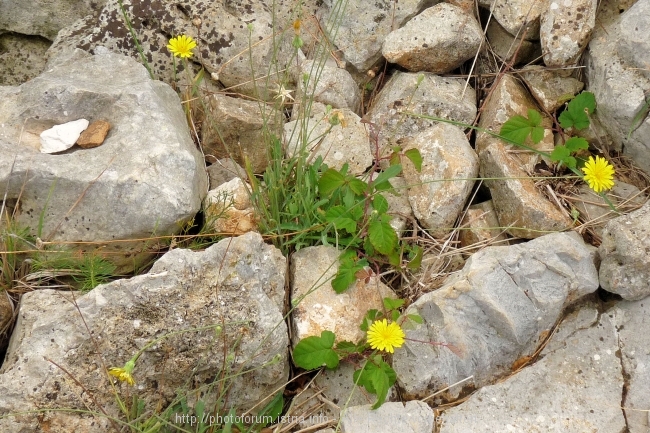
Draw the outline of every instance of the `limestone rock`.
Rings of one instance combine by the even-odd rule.
[[[492,201],[491,200],[470,206],[466,211],[465,216],[461,222],[462,229],[459,235],[459,239],[462,247],[466,248],[470,247],[474,250],[479,249],[487,244],[508,245],[507,237],[504,234],[504,229],[500,225]]]
[[[550,0],[539,0],[532,2],[525,0],[479,0],[479,5],[492,11],[495,19],[512,35],[522,35],[529,40],[535,40],[539,38],[540,20],[540,16],[547,8]]]
[[[376,410],[371,409],[372,405],[354,406],[348,408],[341,414],[341,433],[373,432],[396,433],[429,433],[433,431],[435,418],[433,410],[425,403],[418,401],[409,401],[404,404],[400,402],[386,403]]]
[[[388,180],[396,194],[394,194],[387,192],[383,194],[387,201],[389,206],[387,213],[392,217],[389,223],[398,234],[398,235],[406,229],[408,222],[413,218],[413,211],[408,198],[408,186],[406,180],[402,177],[395,177]]]
[[[245,170],[233,160],[229,158],[224,158],[218,160],[208,167],[207,166],[210,188],[208,189],[212,190],[225,183],[237,177],[244,179],[246,178]]]
[[[300,75],[294,80],[298,83],[294,107],[294,116],[300,111],[297,108],[304,95],[313,95],[313,101],[332,106],[333,108],[344,109],[348,109],[357,114],[360,113],[361,96],[357,84],[349,72],[344,69],[338,67],[335,62],[328,61],[323,63],[312,60],[304,60],[300,66]]]
[[[588,43],[596,23],[596,12],[598,4],[597,0],[574,0],[570,1],[550,0],[548,8],[541,16],[540,38],[544,54],[544,63],[550,67],[560,67],[575,64]]]
[[[359,72],[364,73],[380,60],[382,44],[387,35],[393,30],[400,27],[422,10],[439,2],[439,0],[402,0],[396,4],[389,2],[369,2],[365,0],[347,0],[345,11],[342,11],[338,0],[324,0],[324,12],[320,20],[322,28],[331,28],[331,22],[337,22],[338,31],[333,42],[344,53],[344,59]]]
[[[250,189],[246,183],[238,176],[229,181],[208,192],[204,202],[204,209],[206,224],[211,227],[217,233],[226,233],[235,235],[239,235],[256,229],[255,212],[250,200]]]
[[[559,70],[550,70],[535,66],[524,68],[519,74],[529,87],[532,95],[543,109],[550,113],[554,112],[566,102],[571,99],[583,89],[584,83],[572,77],[566,75],[565,71]]]
[[[372,107],[366,117],[375,125],[370,125],[369,131],[371,138],[376,137],[381,148],[386,154],[390,152],[389,146],[398,145],[401,138],[414,135],[432,126],[436,121],[410,116],[404,113],[410,112],[457,121],[469,124],[473,123],[477,113],[475,91],[470,87],[465,87],[465,80],[461,79],[442,77],[429,73],[412,73],[396,72],[386,84],[375,100]]]
[[[110,124],[105,121],[99,120],[91,123],[86,130],[82,132],[77,141],[76,144],[83,148],[92,148],[102,145],[110,129]]]
[[[358,328],[369,309],[383,309],[383,297],[396,298],[395,294],[376,277],[371,277],[369,281],[358,280],[350,289],[338,295],[331,286],[331,280],[338,270],[339,264],[338,260],[340,253],[336,248],[329,246],[306,247],[292,255],[291,266],[292,295],[291,296],[293,309],[292,325],[293,329],[292,342],[295,346],[301,339],[311,336],[320,336],[322,331],[327,330],[335,332],[337,341],[358,342],[366,335]]]
[[[50,40],[54,40],[61,29],[84,17],[97,13],[106,1],[84,0],[69,0],[61,1],[39,0],[26,0],[21,2],[6,1],[0,2],[0,33],[6,31],[26,35],[37,35]]]
[[[35,77],[41,73],[45,67],[45,53],[51,44],[47,39],[35,36],[6,33],[0,35],[0,86],[19,85]],[[0,9],[5,5],[4,1]]]
[[[598,18],[599,24],[595,28],[585,56],[585,74],[588,90],[594,93],[598,105],[593,117],[598,119],[613,140],[613,149],[620,151],[634,160],[637,165],[650,174],[650,117],[646,117],[636,123],[634,119],[647,102],[646,92],[650,87],[650,78],[639,70],[630,66],[619,54],[624,46],[636,46],[633,39],[628,42],[626,38],[633,38],[635,30],[623,34],[621,27],[635,20],[636,10],[647,7],[649,0],[638,0],[635,8],[631,8],[620,14],[626,7],[622,1],[608,0],[601,3]]]
[[[441,433],[470,432],[474,431],[509,432],[560,431],[570,433],[598,432],[615,433],[626,431],[626,422],[618,403],[623,392],[623,374],[618,356],[618,341],[613,321],[605,314],[600,315],[595,308],[585,308],[566,318],[543,352],[540,360],[500,383],[482,388],[463,404],[445,411],[441,418],[442,424]]]
[[[452,230],[472,190],[475,180],[467,180],[478,176],[478,157],[464,134],[458,127],[445,123],[439,123],[426,130],[403,141],[404,150],[414,148],[419,150],[423,160],[421,172],[417,172],[412,163],[406,161],[403,166],[404,179],[409,186],[408,197],[415,216],[425,228],[429,229],[430,234],[435,237],[443,237]]]
[[[313,110],[307,122],[303,120],[296,120],[286,123],[284,127],[284,141],[287,147],[287,154],[292,156],[302,151],[303,145],[312,157],[322,156],[324,161],[330,168],[339,169],[347,162],[349,168],[348,173],[355,175],[361,175],[372,163],[372,157],[370,144],[365,126],[361,121],[360,117],[348,109],[333,110],[328,113],[318,109]],[[330,121],[331,117],[336,115],[338,124],[331,126]],[[311,108],[318,105],[322,104],[314,103]]]
[[[647,331],[650,327],[650,303],[646,299],[633,302],[619,302],[606,313],[612,318],[618,332],[618,344],[622,363],[626,378],[626,391],[621,405],[624,409],[627,424],[630,433],[646,433],[650,427],[650,414],[647,410],[648,394],[650,383],[650,335]]]
[[[446,3],[441,3],[427,9],[409,21],[402,27],[387,35],[382,48],[382,54],[390,63],[396,63],[410,71],[416,72],[425,71],[440,74],[448,72],[458,67],[467,60],[475,56],[481,44],[483,37],[483,32],[473,15],[467,13],[459,7]]]
[[[288,377],[287,329],[283,317],[285,259],[279,250],[265,243],[259,234],[251,233],[240,237],[225,239],[201,252],[176,249],[167,253],[155,263],[149,273],[99,286],[85,295],[43,289],[23,295],[18,321],[0,377],[0,413],[35,411],[16,417],[0,417],[0,431],[69,433],[71,426],[78,431],[110,431],[107,418],[84,415],[90,401],[71,377],[92,390],[93,397],[112,417],[121,418],[106,368],[123,366],[133,355],[157,338],[168,336],[145,350],[138,359],[133,373],[139,397],[149,409],[177,398],[177,390],[187,386],[203,389],[201,396],[207,407],[214,407],[219,396],[219,382],[213,389],[204,385],[214,383],[227,368],[226,373],[247,372],[228,382],[228,403],[241,410],[249,408],[281,389]],[[35,409],[63,408],[80,412],[52,411],[44,419]],[[116,385],[123,397],[127,385],[121,382]]]
[[[21,196],[15,222],[36,232],[40,229],[42,238],[54,241],[88,241],[80,251],[88,252],[100,247],[119,268],[118,272],[126,272],[152,256],[140,241],[105,243],[111,240],[139,239],[176,233],[182,224],[195,216],[207,191],[207,179],[202,156],[192,141],[178,95],[166,84],[151,80],[145,68],[132,59],[116,54],[90,56],[80,51],[77,56],[53,67],[43,74],[16,88],[2,88],[0,102],[0,190],[7,192],[10,201]],[[106,120],[115,127],[103,145],[91,151],[75,148],[62,155],[41,154],[38,149],[40,132],[53,126],[83,117]]]
[[[89,126],[89,121],[85,119],[76,120],[53,126],[53,127],[44,131],[40,135],[40,153],[55,153],[65,151],[74,145],[81,134]]]
[[[471,256],[461,271],[449,277],[441,288],[422,296],[407,309],[406,314],[418,313],[425,322],[406,332],[407,342],[393,355],[393,365],[406,399],[421,398],[473,375],[473,379],[462,385],[468,388],[479,388],[510,372],[510,368],[517,359],[531,355],[552,329],[564,308],[586,294],[594,292],[598,287],[597,271],[595,265],[595,248],[585,244],[577,233],[555,233],[518,245],[488,247]],[[453,400],[461,393],[460,386],[443,393],[440,398]],[[452,349],[420,343],[415,340],[437,342],[453,345]]]
[[[618,42],[618,51],[622,59],[624,59],[626,64],[631,64],[637,67],[646,78],[650,78],[650,34],[646,31],[650,25],[650,1],[644,0],[636,1],[629,11],[621,15],[620,28],[620,39]]]
[[[218,159],[231,158],[244,167],[246,157],[250,162],[254,173],[262,173],[268,165],[268,150],[265,144],[269,133],[280,134],[284,119],[279,111],[254,101],[250,101],[220,94],[216,94],[209,98],[207,119],[202,130],[201,144],[205,155]]]
[[[602,261],[599,272],[600,283],[603,289],[618,294],[628,300],[640,300],[650,295],[650,257],[648,253],[650,249],[650,202],[647,202],[643,207],[629,214],[621,216],[610,221],[603,232],[599,253]]]
[[[586,183],[580,186],[579,193],[574,202],[575,207],[580,213],[581,218],[591,226],[596,234],[600,237],[607,222],[617,217],[618,213],[613,212],[607,202],[599,195],[594,192]],[[615,207],[620,213],[628,213],[639,208],[647,201],[647,197],[635,186],[620,181],[616,181],[613,188],[605,193],[606,197]]]
[[[511,62],[515,60],[513,64],[515,65],[528,62],[541,55],[541,50],[538,43],[526,40],[521,37],[516,38],[503,28],[496,19],[491,19],[488,25],[486,35],[489,41],[491,47],[498,56],[507,62]],[[516,59],[513,58],[516,54]]]

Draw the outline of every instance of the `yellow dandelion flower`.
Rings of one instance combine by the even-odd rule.
[[[589,159],[581,170],[585,173],[584,180],[588,183],[589,187],[597,193],[611,189],[614,185],[613,177],[615,172],[614,167],[604,158],[596,156],[595,160],[591,155]]]
[[[135,381],[132,375],[132,373],[135,367],[135,361],[132,359],[126,363],[123,368],[118,368],[114,367],[109,369],[108,373],[113,376],[117,377],[121,381],[127,382],[131,386],[135,385]]]
[[[188,58],[192,56],[192,50],[197,46],[195,41],[189,36],[184,35],[180,35],[180,36],[170,39],[169,43],[167,47],[171,53],[175,56],[183,58]]]
[[[404,332],[398,324],[394,322],[388,324],[386,319],[382,319],[374,322],[370,327],[367,333],[367,340],[371,348],[385,351],[390,353],[394,353],[394,348],[398,348],[402,346],[404,342],[405,336]]]

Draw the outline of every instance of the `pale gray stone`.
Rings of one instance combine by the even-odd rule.
[[[541,16],[540,38],[544,55],[545,65],[551,67],[562,67],[576,64],[580,56],[588,43],[596,23],[597,0],[573,0],[569,1],[555,0],[549,0],[548,8]]]
[[[531,66],[522,70],[519,74],[521,78],[525,81],[533,96],[539,104],[546,112],[553,113],[566,102],[570,100],[583,89],[584,83],[568,75],[572,71],[556,70],[551,70],[536,66]]]
[[[516,36],[523,35],[525,39],[534,40],[539,39],[540,19],[540,15],[548,8],[549,0],[538,0],[534,1],[524,0],[479,0],[479,5],[492,11],[494,17],[511,35]]]
[[[255,212],[250,199],[251,195],[250,187],[240,177],[236,177],[208,192],[203,204],[205,219],[205,226],[212,229],[213,233],[219,233],[233,235],[239,235],[256,229]]]
[[[501,227],[496,214],[492,201],[488,200],[471,206],[466,210],[465,215],[461,223],[461,227],[459,235],[459,240],[466,254],[469,253],[468,248],[475,251],[491,244],[502,245],[508,245],[508,241],[505,235],[505,228]]]
[[[363,0],[349,0],[345,2],[345,9],[341,8],[342,3],[338,0],[324,0],[324,12],[321,19],[321,27],[327,29],[336,28],[334,43],[344,54],[344,59],[359,72],[364,73],[381,59],[381,50],[383,42],[387,35],[396,28],[403,26],[408,20],[427,7],[437,4],[441,0],[400,0],[398,4],[390,1],[370,2]]]
[[[412,73],[396,72],[386,84],[375,100],[367,116],[373,124],[368,126],[372,144],[377,140],[383,155],[391,154],[390,146],[398,145],[401,138],[414,135],[427,129],[438,121],[415,117],[405,114],[410,112],[472,124],[476,116],[476,95],[474,89],[466,85],[465,79],[442,77],[429,73]]]
[[[640,72],[644,74],[646,78],[650,78],[650,32],[647,31],[650,26],[650,1],[646,0],[639,0],[625,13],[621,16],[620,29],[620,34],[621,38],[618,42],[618,53],[626,62],[629,66],[630,63],[638,68]]]
[[[27,35],[37,35],[50,40],[54,40],[61,29],[72,24],[76,21],[90,15],[97,14],[106,0],[66,0],[62,1],[42,0],[29,0],[13,1],[9,0],[0,2],[0,33],[7,31]]]
[[[626,424],[620,405],[623,388],[623,374],[618,356],[618,344],[616,330],[612,321],[606,314],[600,315],[595,308],[584,308],[565,319],[537,362],[496,385],[483,387],[466,402],[443,413],[441,433],[488,432],[541,432],[560,431],[570,433],[596,432],[603,433],[622,433],[626,431]]]
[[[629,433],[647,433],[650,429],[650,412],[648,412],[648,403],[650,399],[650,333],[646,331],[650,328],[650,303],[648,299],[632,302],[619,302],[606,313],[612,318],[618,332],[618,339],[626,387],[626,392],[621,404],[624,408]]]
[[[237,177],[245,179],[247,175],[244,169],[232,159],[228,158],[218,160],[208,167],[207,169],[209,180],[210,190],[214,189],[220,185]]]
[[[360,114],[361,97],[359,87],[349,72],[344,69],[338,67],[335,62],[331,61],[324,62],[311,60],[305,60],[300,65],[300,73],[295,78],[297,85],[294,107],[294,111],[298,111],[297,106],[305,96],[311,98],[313,97],[313,101],[328,105],[334,108],[344,109],[348,109],[356,114]]]
[[[35,77],[41,73],[45,67],[45,53],[51,44],[48,40],[42,37],[9,33],[2,34],[0,30],[0,85],[19,85]]]
[[[40,135],[40,153],[54,153],[64,151],[68,149],[74,145],[83,131],[87,129],[89,121],[85,119],[76,120],[57,125],[44,131]]]
[[[383,195],[387,200],[389,207],[387,213],[392,217],[389,223],[394,230],[400,235],[407,227],[407,224],[413,219],[413,211],[408,198],[408,186],[406,180],[402,177],[395,177],[388,180],[394,190],[394,194],[390,192],[383,193]]]
[[[133,246],[125,242],[104,244],[100,241],[138,239],[175,233],[196,214],[207,191],[207,179],[202,156],[191,138],[178,95],[168,85],[150,79],[144,67],[132,59],[116,54],[90,56],[80,51],[79,55],[53,67],[43,74],[18,87],[4,89],[0,104],[0,190],[7,191],[9,201],[21,198],[15,217],[16,222],[46,240],[61,241],[97,241],[96,247],[115,253],[106,255],[126,272],[151,256],[137,241]],[[113,127],[102,146],[91,149],[72,148],[60,156],[39,153],[39,134],[52,126],[80,118],[107,120]]]
[[[452,230],[471,192],[478,173],[478,158],[465,135],[458,127],[445,123],[439,123],[415,135],[403,140],[404,151],[414,148],[419,150],[422,157],[422,165],[420,173],[408,160],[403,163],[403,175],[408,186],[408,198],[415,216],[433,237],[443,237]]]
[[[471,380],[442,394],[440,398],[447,400],[457,398],[463,388],[479,388],[510,372],[510,368],[517,359],[532,354],[554,325],[565,307],[585,295],[594,292],[598,287],[597,271],[595,265],[595,248],[588,245],[575,233],[557,233],[547,235],[526,243],[509,246],[494,246],[483,249],[470,257],[461,271],[450,276],[442,287],[421,297],[407,309],[406,314],[417,313],[423,318],[424,323],[406,331],[407,341],[393,355],[393,365],[406,399],[422,398],[471,376]],[[436,343],[450,344],[452,348],[435,345]],[[420,341],[435,343],[430,345]]]
[[[600,283],[603,289],[617,294],[628,300],[640,300],[650,295],[650,238],[650,202],[647,202],[643,207],[627,215],[623,215],[608,222],[602,236],[602,242],[599,248],[599,254],[602,260],[599,272]]]
[[[595,28],[585,56],[585,76],[587,83],[587,90],[594,93],[598,105],[593,117],[598,119],[613,140],[613,150],[621,151],[634,160],[637,166],[650,173],[650,116],[635,122],[636,117],[646,104],[647,98],[646,93],[650,86],[650,77],[620,58],[619,53],[622,45],[628,44],[621,33],[621,28],[624,24],[623,18],[634,14],[634,10],[630,9],[620,14],[620,10],[625,10],[626,6],[623,1],[608,0],[602,2],[599,12],[599,24]],[[642,0],[638,3],[648,3],[648,0]],[[633,37],[632,33],[627,33],[627,37]]]
[[[402,27],[387,35],[382,48],[382,54],[390,63],[396,63],[410,71],[416,72],[425,71],[440,74],[446,73],[460,66],[467,60],[475,56],[483,40],[483,33],[480,26],[474,17],[459,7],[446,3],[441,3],[427,9],[409,21]]]
[[[373,432],[392,433],[431,433],[434,428],[435,417],[432,409],[425,403],[418,401],[409,401],[404,404],[400,402],[393,402],[385,403],[378,409],[372,410],[370,405],[348,407],[341,415],[341,433]]]
[[[18,321],[0,376],[0,414],[50,408],[78,409],[78,412],[52,411],[43,419],[37,411],[17,417],[0,417],[0,430],[9,433],[50,431],[54,433],[70,432],[70,425],[80,431],[109,431],[107,418],[84,415],[89,401],[70,376],[91,389],[94,398],[112,417],[122,418],[106,368],[121,367],[136,353],[158,338],[173,332],[188,331],[171,335],[143,351],[137,361],[133,375],[138,396],[149,409],[177,397],[177,390],[187,386],[188,382],[202,385],[212,383],[223,374],[245,373],[228,382],[228,404],[242,410],[249,408],[281,389],[288,377],[288,333],[283,317],[285,272],[285,259],[279,250],[265,243],[259,234],[252,233],[239,237],[225,239],[201,252],[176,249],[167,253],[155,263],[149,273],[99,286],[85,295],[49,290],[39,290],[23,295]],[[213,388],[205,387],[201,397],[208,407],[214,407],[221,388],[218,384]],[[126,383],[115,385],[125,391]]]
[[[488,25],[486,35],[492,49],[500,58],[507,62],[514,62],[513,65],[530,62],[541,54],[541,49],[538,43],[526,40],[521,37],[516,38],[503,28],[496,19],[491,19]],[[516,59],[513,58],[516,54]]]

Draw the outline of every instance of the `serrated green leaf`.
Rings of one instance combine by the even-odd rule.
[[[414,148],[415,149],[410,149],[404,152],[405,156],[412,162],[417,172],[421,172],[422,164],[423,160],[421,154],[419,150]]]
[[[389,163],[392,167],[394,165],[400,164],[401,160],[400,159],[400,155],[398,152],[394,152],[390,155],[389,159]]]
[[[398,250],[394,250],[387,254],[388,260],[390,265],[394,267],[400,267],[401,263],[401,256]]]
[[[397,245],[398,239],[396,232],[388,223],[378,220],[374,220],[370,222],[368,229],[368,236],[374,248],[381,254],[387,255],[394,251]]]
[[[383,304],[385,309],[388,310],[396,310],[403,306],[405,302],[403,299],[396,299],[385,297],[387,298],[383,298]]]
[[[354,382],[363,387],[370,393],[377,395],[377,400],[372,408],[375,409],[381,406],[385,400],[391,386],[393,386],[396,380],[396,376],[395,372],[387,363],[382,360],[379,361],[379,366],[368,360],[362,369],[355,371],[353,378]]]
[[[356,195],[360,195],[364,192],[367,191],[368,187],[367,183],[359,179],[355,178],[354,178],[350,180],[349,184],[350,190],[352,190]]]
[[[543,139],[544,133],[544,129],[541,125],[542,117],[536,110],[530,109],[528,111],[528,118],[520,115],[513,116],[504,123],[499,134],[505,138],[519,144],[524,144],[529,135],[530,135],[534,143],[538,143]]]
[[[408,314],[407,317],[410,320],[418,324],[422,324],[423,322],[423,320],[421,316],[417,314]]]
[[[366,259],[363,259],[356,261],[356,252],[354,251],[348,250],[339,257],[339,268],[335,277],[332,281],[331,284],[336,293],[341,293],[347,290],[357,279],[355,274],[369,264]]]
[[[330,331],[322,331],[320,337],[316,336],[312,336],[301,340],[296,346],[293,351],[294,364],[307,370],[315,369],[324,365],[330,368],[335,368],[339,363],[339,357],[333,349],[335,334]]]
[[[397,176],[401,172],[402,168],[401,164],[396,164],[398,165],[393,165],[389,167],[385,170],[380,173],[374,181],[373,183],[375,186],[386,182],[390,179]]]
[[[327,210],[325,217],[327,222],[333,223],[337,230],[346,230],[348,233],[353,234],[357,231],[357,223],[354,219],[350,218],[350,215],[344,207],[339,205],[340,206],[334,206]]]
[[[561,114],[558,119],[562,127],[566,129],[573,126],[578,130],[584,129],[588,127],[590,123],[589,116],[595,110],[596,104],[594,94],[590,92],[582,92],[569,102],[567,109],[563,112]]]
[[[408,263],[407,266],[408,269],[418,269],[421,265],[423,254],[423,250],[419,245],[414,245],[411,250],[409,257],[412,257]]]
[[[373,209],[380,213],[386,213],[388,210],[389,206],[388,202],[385,197],[381,194],[377,193],[373,198],[373,202],[372,203]]]
[[[335,349],[343,354],[344,356],[350,354],[359,352],[359,349],[357,345],[351,342],[347,341],[342,341],[338,343],[337,342]]]
[[[588,149],[589,145],[589,144],[586,139],[585,139],[581,137],[570,137],[566,142],[564,146],[571,152],[575,152],[582,149],[584,150]]]
[[[550,156],[552,161],[560,163],[560,162],[570,168],[575,168],[576,164],[576,159],[572,156],[570,151],[563,145],[557,145],[554,149]]]
[[[337,171],[333,169],[327,169],[321,176],[319,180],[319,190],[321,195],[328,195],[338,188],[345,184],[345,176]]]

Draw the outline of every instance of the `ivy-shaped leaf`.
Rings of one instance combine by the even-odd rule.
[[[378,219],[371,221],[368,228],[368,236],[373,246],[379,253],[387,255],[394,251],[397,245],[398,239],[396,232],[390,225],[389,223]]]
[[[376,409],[382,405],[387,397],[388,391],[394,384],[396,380],[396,373],[381,357],[377,357],[373,360],[368,360],[363,369],[355,371],[353,378],[354,382],[363,387],[370,393],[377,395],[377,400],[371,409]]]
[[[561,163],[565,164],[568,168],[575,168],[577,160],[571,155],[571,151],[563,145],[557,145],[552,152],[550,156],[553,162]]]
[[[403,306],[405,302],[403,299],[383,298],[383,303],[385,311],[386,310],[396,310]]]
[[[585,150],[589,148],[589,144],[585,138],[579,137],[570,137],[565,143],[565,147],[571,152],[576,152],[579,150]]]
[[[293,351],[294,363],[298,366],[307,370],[315,369],[324,365],[331,369],[337,367],[339,363],[339,358],[336,352],[332,349],[334,344],[335,334],[330,331],[322,331],[320,337],[316,336],[312,336],[301,340],[296,346]]]
[[[421,172],[422,164],[423,160],[420,151],[417,149],[410,149],[406,151],[405,150],[404,154],[413,164],[414,165],[417,172]]]
[[[342,356],[346,356],[350,354],[357,353],[359,353],[359,346],[351,342],[347,341],[342,341],[338,343],[337,343],[335,347],[336,351],[340,353]]]
[[[388,184],[388,188],[392,188],[391,187],[388,181],[390,179],[397,176],[401,172],[402,168],[401,164],[396,164],[398,165],[393,165],[389,166],[386,170],[382,171],[373,182],[375,188],[380,189],[380,185],[384,184],[384,183]]]
[[[349,216],[351,216],[344,207],[339,205],[340,206],[334,206],[327,210],[325,217],[327,222],[330,222],[334,224],[337,230],[346,230],[348,233],[353,234],[357,231],[357,222]]]
[[[321,176],[319,180],[319,188],[320,194],[325,196],[331,194],[335,190],[345,184],[345,176],[338,171],[333,169],[327,169]]]
[[[386,213],[388,210],[389,206],[388,202],[385,197],[381,194],[377,193],[373,198],[373,203],[372,201],[373,209],[380,213]]]
[[[540,113],[532,109],[528,109],[528,118],[520,115],[513,116],[504,123],[500,131],[500,135],[518,144],[523,144],[530,135],[532,140],[536,144],[542,141],[544,134],[544,128],[541,126],[542,120]]]
[[[573,100],[570,101],[566,110],[561,113],[558,119],[562,128],[566,129],[572,127],[572,126],[579,130],[587,128],[590,124],[589,115],[594,112],[596,105],[595,97],[593,93],[585,91],[576,96]]]
[[[349,187],[356,195],[360,195],[364,192],[366,192],[368,188],[368,184],[365,182],[359,179],[352,177],[349,181]]]
[[[332,281],[331,284],[336,293],[344,293],[357,279],[355,274],[369,264],[366,259],[356,260],[356,252],[348,250],[339,257],[339,268],[335,277]]]

